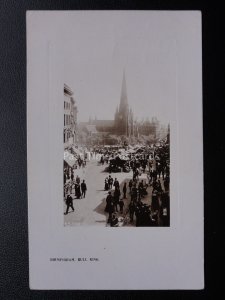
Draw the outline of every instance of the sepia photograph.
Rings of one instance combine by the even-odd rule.
[[[69,50],[63,51],[63,58],[65,77],[63,89],[64,95],[62,102],[64,110],[62,117],[64,122],[62,130],[62,140],[64,147],[63,181],[64,193],[63,197],[64,207],[64,226],[70,226],[135,227],[170,226],[170,109],[173,104],[171,100],[175,87],[173,75],[175,61],[172,61],[173,41],[168,44],[148,34],[148,26],[140,33],[127,36],[135,25],[130,24],[128,28],[114,28],[115,32],[114,41],[110,37],[100,36],[93,34],[89,41],[83,37],[78,46],[76,41],[69,43]]]

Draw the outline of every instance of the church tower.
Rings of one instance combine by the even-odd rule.
[[[119,111],[118,106],[117,106],[114,119],[115,121],[116,123],[118,119]]]
[[[123,76],[122,84],[120,101],[119,110],[117,115],[116,126],[117,130],[117,134],[122,135],[128,135],[128,117],[129,111],[127,95],[126,82],[125,76],[125,72],[124,71]]]

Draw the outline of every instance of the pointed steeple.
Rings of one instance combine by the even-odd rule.
[[[114,119],[117,120],[119,112],[118,105],[115,112],[115,116]]]
[[[127,93],[126,85],[125,70],[123,72],[123,78],[122,83],[121,94],[120,101],[119,112],[122,113],[126,110],[127,110],[128,106]]]

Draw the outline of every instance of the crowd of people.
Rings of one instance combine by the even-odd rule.
[[[116,226],[115,221],[119,215],[124,218],[124,221],[134,225],[134,221],[136,221],[135,226],[169,226],[169,191],[162,187],[160,180],[151,184],[151,181],[149,184],[143,180],[131,180],[122,184],[122,192],[121,194],[119,183],[116,177],[115,180],[112,180],[113,184],[105,190],[109,190],[106,199],[106,203],[105,210],[108,214],[108,218],[107,223],[111,226]],[[144,198],[151,193],[151,203],[150,201],[150,197]],[[127,205],[125,206],[124,200],[126,200]],[[110,174],[108,180],[112,178]]]
[[[133,224],[134,220],[137,227],[142,226],[169,226],[170,220],[170,207],[169,186],[170,182],[169,163],[169,149],[168,145],[162,145],[158,148],[155,148],[153,155],[149,155],[131,154],[129,158],[129,164],[133,172],[132,179],[122,184],[122,194],[120,190],[120,185],[117,178],[113,179],[111,174],[105,178],[105,183],[104,188],[108,193],[105,210],[108,214],[108,224],[113,227],[117,227],[122,216],[125,223]],[[146,173],[147,180],[140,179],[140,176],[144,173]],[[126,207],[123,199],[127,199],[127,191],[129,196]],[[151,197],[145,197],[150,194]],[[118,214],[119,211],[120,217]]]
[[[124,181],[120,184],[116,176],[113,176],[113,172],[109,169],[109,173],[104,182],[104,190],[108,192],[104,210],[108,215],[107,220],[107,224],[113,227],[124,226],[128,225],[137,227],[148,226],[170,226],[170,198],[169,194],[170,178],[170,164],[169,145],[165,143],[161,143],[160,145],[151,147],[144,146],[122,151],[117,147],[112,148],[98,147],[90,150],[91,157],[98,154],[100,158],[98,162],[102,165],[106,164],[110,166],[110,163],[124,165],[120,162],[124,160],[129,172],[132,172],[132,176],[129,176],[130,179]],[[82,181],[77,174],[77,169],[85,168],[87,156],[83,158],[79,157],[77,163],[74,167],[66,166],[64,170],[64,198],[66,206],[66,215],[70,209],[74,212],[73,200],[85,198],[87,189],[87,185],[84,179]],[[126,171],[121,168],[119,172]]]
[[[80,177],[78,175],[74,176],[74,172],[76,171],[77,167],[77,166],[71,167],[67,166],[64,170],[64,198],[66,206],[66,212],[63,214],[68,214],[70,207],[74,212],[75,210],[73,204],[73,200],[76,199],[80,199],[85,198],[87,190],[87,185],[84,179],[81,181]],[[82,161],[78,159],[78,166],[80,165],[80,167],[85,167],[86,165],[86,161],[84,166],[84,161]]]

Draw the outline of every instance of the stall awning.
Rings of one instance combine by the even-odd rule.
[[[73,167],[77,160],[74,155],[67,151],[64,151],[64,161],[71,167]]]
[[[78,149],[73,146],[72,149],[75,154],[79,156],[82,154]]]

